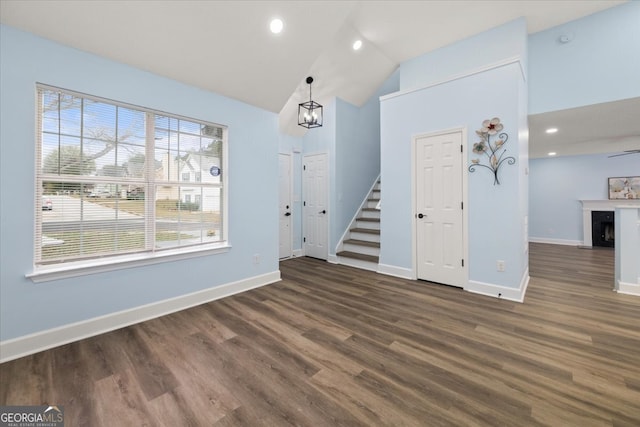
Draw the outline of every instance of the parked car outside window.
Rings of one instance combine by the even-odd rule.
[[[90,198],[110,198],[114,196],[107,190],[103,190],[101,191],[96,192],[92,192],[87,196]]]
[[[42,199],[42,210],[47,210],[51,211],[53,209],[53,205],[51,200],[49,197],[43,196]]]

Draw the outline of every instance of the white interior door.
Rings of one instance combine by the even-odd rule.
[[[327,189],[328,185],[328,163],[326,154],[317,154],[313,155],[304,155],[303,160],[303,211],[304,215],[303,228],[303,243],[306,256],[327,260],[328,256],[328,211],[327,207],[328,199]]]
[[[292,209],[291,190],[292,168],[291,156],[287,154],[279,154],[279,258],[289,258],[292,254],[292,226],[291,215]]]
[[[416,250],[417,278],[444,284],[462,287],[465,276],[463,256],[464,252],[463,220],[462,147],[462,132],[457,132],[431,136],[419,136],[414,138],[416,169]]]

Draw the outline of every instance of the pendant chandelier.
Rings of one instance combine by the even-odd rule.
[[[307,77],[306,82],[309,86],[309,101],[300,103],[298,109],[298,124],[303,127],[308,128],[312,128],[321,127],[323,122],[323,106],[312,100],[311,85],[313,81],[313,77]]]

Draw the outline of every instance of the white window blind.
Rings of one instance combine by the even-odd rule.
[[[36,201],[35,265],[56,264],[85,259],[189,247],[225,241],[225,220],[223,216],[226,193],[226,127],[46,86],[38,85]],[[198,181],[184,179],[192,175],[201,177]]]

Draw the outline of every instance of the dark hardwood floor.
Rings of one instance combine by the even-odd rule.
[[[64,404],[67,426],[460,426],[640,426],[640,298],[613,293],[613,251],[530,244],[530,282],[524,304],[467,293],[459,289],[400,279],[305,258],[281,262],[282,282],[0,365],[0,405]]]

